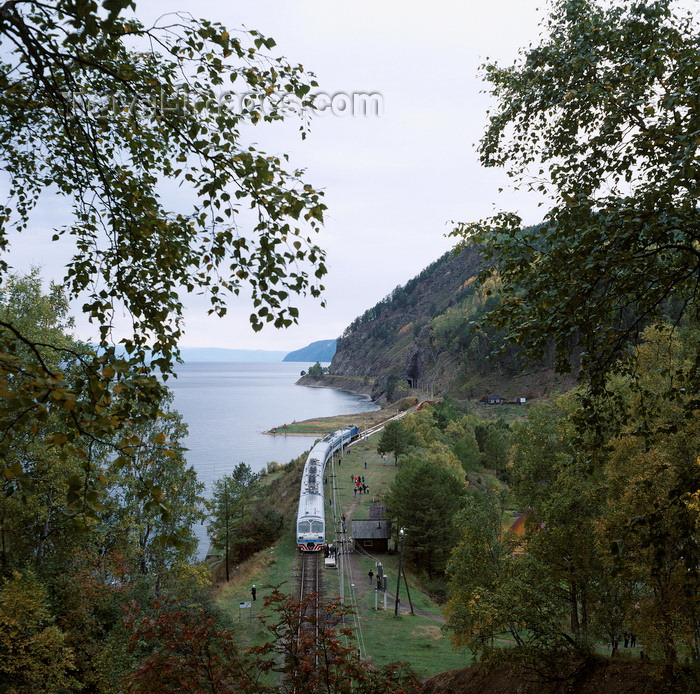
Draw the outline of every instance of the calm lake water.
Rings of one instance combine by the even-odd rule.
[[[377,406],[364,397],[325,388],[315,388],[294,385],[302,370],[307,370],[311,364],[292,362],[269,362],[265,363],[191,363],[177,367],[178,378],[169,380],[168,384],[174,395],[174,408],[181,413],[190,431],[186,441],[188,462],[196,469],[199,479],[206,484],[208,493],[213,481],[231,472],[238,463],[245,462],[255,471],[263,470],[269,461],[285,463],[308,450],[314,441],[310,437],[272,436],[261,433],[274,427],[306,419],[375,410]],[[197,528],[200,539],[200,554],[206,553],[208,542],[203,528]]]

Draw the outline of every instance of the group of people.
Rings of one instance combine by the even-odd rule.
[[[625,649],[629,647],[634,648],[637,646],[637,641],[636,634],[629,632],[622,632],[622,638]],[[614,651],[619,647],[620,636],[616,634],[613,638],[613,642],[611,645]]]
[[[369,487],[365,483],[365,476],[358,476],[352,475],[351,478],[354,484],[354,493],[355,497],[358,493],[369,493]]]

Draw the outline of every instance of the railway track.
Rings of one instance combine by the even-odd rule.
[[[400,412],[386,420],[364,430],[362,432],[358,439],[347,446],[349,447],[358,441],[360,441],[374,434],[381,432],[389,421],[401,419],[411,412],[416,411],[417,405],[402,412]]]
[[[301,554],[301,566],[299,596],[299,600],[303,601],[312,595],[318,596],[320,592],[320,558],[324,554],[321,552],[309,552]]]
[[[311,638],[314,644],[318,643],[321,606],[320,568],[323,554],[322,552],[301,553],[301,566],[299,596],[299,602],[305,606],[305,617],[300,624],[299,640],[301,641],[304,635]],[[318,655],[316,655],[316,663],[318,666]]]

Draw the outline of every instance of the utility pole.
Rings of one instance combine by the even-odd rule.
[[[398,616],[399,602],[399,595],[401,576],[403,568],[403,554],[404,544],[405,530],[402,526],[399,531],[399,535],[401,540],[400,545],[400,552],[398,572],[397,582],[397,586],[395,602],[395,616]]]
[[[403,567],[403,554],[405,534],[405,528],[402,527],[399,531],[399,535],[401,539],[400,548],[400,552],[398,572],[397,586],[395,602],[395,616],[398,616],[399,602],[400,602],[399,593],[401,579],[402,573],[408,597],[411,613],[414,614],[414,612],[410,596],[408,585]]]
[[[225,570],[227,584],[230,580],[229,569],[229,532],[228,493],[228,478],[224,476],[224,491],[225,535]]]

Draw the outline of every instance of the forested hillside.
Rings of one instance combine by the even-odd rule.
[[[483,264],[479,250],[474,244],[445,254],[404,285],[396,287],[390,295],[356,319],[341,336],[329,372],[342,386],[366,392],[376,400],[391,402],[405,395],[411,387],[432,393],[450,393],[460,398],[477,399],[489,390],[497,390],[510,399],[518,396],[535,397],[552,385],[551,358],[527,365],[528,372],[538,374],[535,378],[514,380],[525,368],[518,349],[506,346],[496,357],[495,352],[501,336],[494,328],[482,324],[485,315],[499,303],[498,285],[494,278],[482,283],[477,279]],[[347,379],[355,377],[354,387]],[[565,380],[567,387],[573,381]]]
[[[284,357],[283,361],[288,362],[326,362],[331,361],[335,352],[336,342],[335,338],[328,340],[323,340],[314,342],[300,349],[290,352]]]

